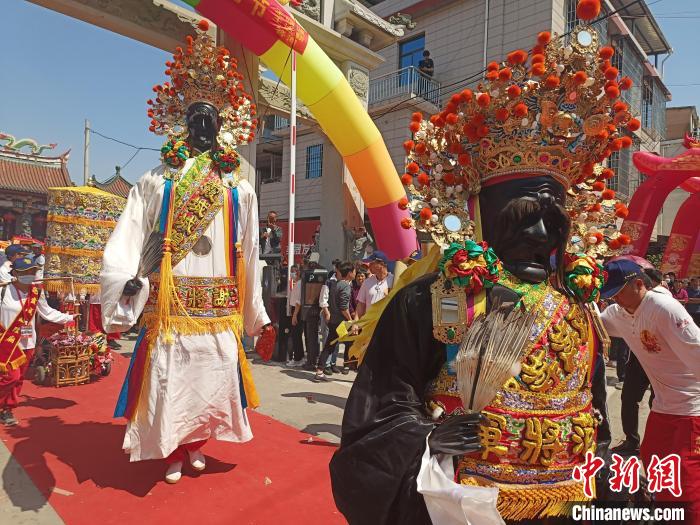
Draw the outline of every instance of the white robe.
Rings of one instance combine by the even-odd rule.
[[[233,330],[215,334],[184,336],[176,335],[174,344],[167,345],[158,337],[146,367],[146,379],[134,420],[128,423],[123,447],[133,461],[162,458],[173,452],[179,445],[211,438],[234,442],[244,442],[252,439],[252,433],[241,400],[238,370],[238,348]],[[107,333],[129,330],[117,308],[125,283],[136,275],[143,243],[160,217],[164,187],[164,166],[160,167],[144,175],[131,190],[126,207],[105,248],[101,284],[102,321]],[[239,202],[238,238],[242,245],[246,273],[245,300],[242,309],[245,331],[250,335],[258,335],[264,325],[270,322],[263,304],[258,256],[259,250],[257,200],[252,186],[243,179],[238,186]],[[174,275],[193,277],[227,277],[226,253],[231,248],[225,245],[223,208],[217,214],[203,234],[213,241],[210,254],[199,256],[189,252],[173,269]],[[130,299],[133,320],[141,314],[148,297],[148,280],[144,278],[142,290]],[[184,175],[195,160],[189,159],[179,174]]]

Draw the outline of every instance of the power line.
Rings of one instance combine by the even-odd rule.
[[[153,151],[160,152],[160,149],[153,148],[149,147],[143,147],[137,146],[103,134],[91,128],[88,128],[90,132],[91,132],[107,140],[109,140],[137,150],[148,150]]]
[[[141,149],[137,149],[131,157],[125,163],[120,166],[119,165],[120,170],[126,168],[133,159],[140,153]]]

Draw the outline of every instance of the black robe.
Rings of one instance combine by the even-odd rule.
[[[329,463],[334,497],[337,506],[351,525],[432,525],[422,494],[418,494],[416,481],[428,436],[435,426],[425,407],[425,397],[428,387],[438,374],[446,359],[445,345],[432,337],[432,304],[430,288],[438,274],[430,274],[415,281],[399,291],[387,306],[378,323],[347,401],[342,426],[341,445]],[[594,376],[594,383],[602,381],[602,396],[605,392],[604,374]],[[594,388],[594,406],[601,405],[595,398]]]

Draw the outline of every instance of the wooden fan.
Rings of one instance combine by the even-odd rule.
[[[536,318],[536,314],[519,308],[513,309],[511,304],[503,304],[498,300],[487,315],[477,317],[469,328],[456,357],[456,365],[459,392],[466,412],[481,412],[494,398],[497,392],[507,380],[520,373],[520,363],[524,353]]]
[[[157,231],[152,231],[143,248],[138,268],[137,275],[138,278],[143,278],[147,277],[155,271],[159,266],[163,256],[164,244],[164,233]]]

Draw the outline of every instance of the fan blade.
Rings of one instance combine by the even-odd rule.
[[[459,389],[465,410],[480,411],[492,401],[497,392],[512,375],[513,365],[521,360],[528,346],[528,342],[536,317],[534,312],[527,312],[521,309],[512,309],[512,303],[503,304],[497,297],[488,315],[476,318],[469,329],[456,358],[456,365]]]
[[[147,277],[157,269],[163,256],[164,242],[164,236],[162,232],[154,231],[150,235],[143,247],[137,273],[137,276],[142,278]]]

